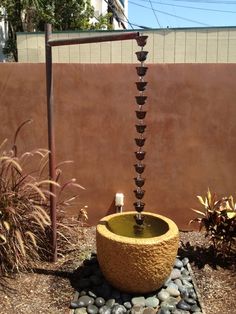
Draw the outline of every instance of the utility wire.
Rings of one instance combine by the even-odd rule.
[[[173,14],[163,11],[155,9],[152,9],[155,11],[161,13],[165,15],[167,15],[178,18],[179,19],[185,20],[190,22],[199,24],[205,26],[209,26],[211,25],[207,24],[194,20],[186,18]],[[137,6],[145,8],[150,10],[152,8],[139,4],[138,4],[130,0],[129,0],[129,4],[130,3]]]
[[[179,5],[167,3],[165,3],[157,1],[152,1],[152,3],[154,3],[168,6],[175,7],[179,7],[184,8],[197,10],[210,11],[222,13],[231,13],[235,14],[236,12],[236,11],[222,10],[206,8],[195,7],[189,6]],[[149,2],[149,0],[135,0],[138,1],[145,2]]]
[[[172,0],[170,1],[182,2],[186,2],[201,3],[208,3],[223,4],[229,4],[231,5],[236,4],[236,1],[223,1],[207,0]]]
[[[117,14],[115,9],[114,8],[110,3],[109,0],[104,0],[107,4],[108,6],[111,10],[115,18],[123,22],[128,23],[131,28],[134,29],[133,26],[134,25],[135,27],[135,24],[130,23],[128,18],[127,17],[123,11],[122,13],[126,20],[121,19]]]
[[[151,6],[151,10],[152,10],[156,20],[160,28],[161,28],[161,26],[159,22],[159,20],[157,16],[156,12],[153,7],[152,2],[153,1],[149,0],[150,6]]]

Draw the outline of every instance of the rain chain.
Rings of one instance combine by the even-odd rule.
[[[145,182],[145,180],[142,175],[145,169],[145,165],[143,162],[146,153],[143,149],[144,144],[146,139],[144,136],[146,125],[144,121],[146,115],[146,111],[142,109],[146,102],[147,98],[144,94],[146,88],[147,82],[144,81],[144,77],[146,73],[148,68],[143,64],[147,57],[148,51],[144,51],[143,48],[146,44],[148,36],[141,36],[136,39],[138,46],[141,47],[141,51],[136,52],[137,58],[140,63],[140,67],[136,67],[137,73],[139,80],[136,84],[139,95],[135,97],[138,108],[135,112],[138,120],[136,125],[137,137],[135,138],[135,142],[137,146],[137,151],[136,149],[135,154],[137,161],[135,165],[134,165],[137,175],[134,179],[136,186],[134,192],[136,199],[134,206],[137,213],[135,216],[136,228],[142,229],[144,222],[144,215],[141,214],[144,209],[145,204],[142,200],[144,196],[145,192],[142,188]]]

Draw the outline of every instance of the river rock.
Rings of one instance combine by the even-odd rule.
[[[116,302],[116,300],[114,299],[108,299],[105,304],[107,306],[110,308],[112,308]]]
[[[131,300],[132,303],[135,307],[135,305],[142,306],[144,307],[145,305],[145,298],[142,296],[138,297],[133,297]]]
[[[183,267],[183,263],[180,259],[176,258],[174,263],[174,267],[179,268],[177,269],[181,269]]]
[[[126,309],[123,305],[114,305],[112,308],[111,313],[114,314],[121,314],[126,313],[127,310]]]
[[[111,308],[106,305],[105,305],[99,308],[99,314],[111,314]]]
[[[152,307],[147,307],[143,310],[143,314],[156,314],[156,310]]]
[[[159,314],[170,314],[172,313],[168,310],[160,308],[158,312],[156,313]]]
[[[184,301],[188,303],[190,305],[195,305],[197,303],[196,300],[195,300],[192,298],[184,298]]]
[[[168,286],[166,289],[166,291],[171,295],[169,296],[176,297],[180,296],[180,293],[177,286],[177,289],[171,286]]]
[[[74,313],[77,314],[87,314],[87,310],[86,307],[80,307],[82,308],[77,308]]]
[[[191,308],[191,306],[183,300],[180,300],[177,305],[177,308],[187,311],[189,311]]]
[[[185,256],[182,260],[183,266],[185,266],[189,263],[189,259],[186,257]]]
[[[97,314],[98,312],[98,307],[92,304],[91,304],[87,306],[87,313],[92,314]]]
[[[184,286],[188,288],[192,288],[193,287],[192,283],[184,279],[182,281]]]
[[[178,288],[177,284],[175,284],[172,280],[167,287],[170,287],[178,290]]]
[[[105,305],[106,302],[105,302],[104,298],[100,297],[97,297],[95,300],[95,305],[99,307],[103,307],[101,306]]]
[[[80,303],[80,307],[87,307],[89,305],[94,303],[94,299],[93,298],[86,295],[84,296],[79,297],[78,302]]]
[[[145,305],[148,307],[156,308],[159,304],[159,299],[155,296],[151,296],[153,297],[149,297],[145,299]]]
[[[131,310],[131,314],[143,314],[143,310],[144,310],[143,306],[138,305],[134,305]]]
[[[200,312],[201,311],[200,307],[196,304],[195,304],[191,306],[191,311],[194,312]]]
[[[127,301],[128,302],[124,302],[123,304],[127,310],[131,309],[132,307],[132,306],[131,302]]]
[[[175,268],[173,270],[172,268],[171,275],[170,276],[172,280],[174,280],[181,277],[181,271],[179,269]]]
[[[166,290],[162,289],[158,294],[159,295],[157,295],[159,300],[162,301],[164,301],[170,297],[170,295]]]

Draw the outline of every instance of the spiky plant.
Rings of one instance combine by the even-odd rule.
[[[195,209],[191,209],[200,216],[190,221],[190,223],[195,222],[199,222],[199,230],[204,228],[206,233],[206,237],[208,237],[212,243],[214,250],[215,254],[229,254],[231,250],[233,244],[236,240],[236,205],[234,201],[232,196],[227,197],[217,198],[216,193],[212,194],[208,188],[207,193],[205,197],[197,196],[200,203],[204,208],[204,211],[200,211]]]
[[[48,164],[48,150],[44,149],[38,149],[18,155],[16,142],[17,136],[22,127],[31,120],[28,120],[21,124],[16,132],[13,145],[11,149],[5,149],[8,140],[4,140],[0,146],[0,268],[1,272],[18,271],[30,267],[32,263],[41,259],[49,255],[50,246],[49,233],[48,231],[51,225],[49,213],[49,200],[50,192],[48,186],[52,184],[58,187],[58,194],[59,194],[57,207],[61,210],[70,204],[78,196],[75,195],[67,200],[60,198],[66,188],[72,186],[80,187],[75,181],[75,179],[70,180],[61,187],[59,183],[45,179],[45,170]],[[61,172],[57,167],[57,180],[59,180]],[[66,239],[62,231],[59,231],[63,241]],[[34,165],[32,171],[28,165]]]

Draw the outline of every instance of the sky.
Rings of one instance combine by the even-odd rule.
[[[184,0],[186,1],[178,0],[128,0],[129,5],[128,8],[128,19],[131,24],[133,24],[128,27],[136,29],[141,27],[139,26],[150,28],[168,28],[196,27],[229,26],[236,26],[236,1],[230,0]]]

